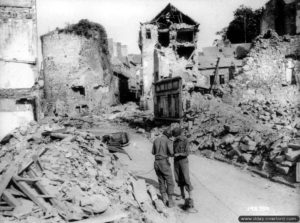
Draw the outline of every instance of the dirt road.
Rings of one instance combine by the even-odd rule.
[[[238,222],[238,216],[243,215],[300,215],[300,194],[299,190],[275,183],[237,168],[228,164],[213,160],[210,160],[202,157],[191,155],[189,158],[190,163],[191,179],[194,189],[194,200],[197,213],[188,214],[181,211],[179,207],[175,207],[178,222],[191,223],[201,222],[202,223],[229,223]],[[131,144],[125,148],[133,159],[131,162],[127,156],[120,154],[119,156],[122,163],[133,173],[144,178],[149,182],[157,186],[157,179],[153,167],[153,157],[151,154],[151,142],[142,135],[126,130],[130,134]],[[183,200],[176,200],[178,206],[183,203]],[[179,194],[179,189],[175,188],[175,193]],[[113,127],[112,129],[104,131],[114,131]]]

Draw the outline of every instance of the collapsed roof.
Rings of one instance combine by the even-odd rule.
[[[158,15],[149,22],[147,23],[152,24],[160,24],[158,25],[173,23],[185,23],[191,25],[199,25],[198,23],[191,18],[180,11],[174,6],[173,5],[169,3]]]

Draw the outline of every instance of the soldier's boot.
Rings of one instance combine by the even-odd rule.
[[[168,198],[168,197],[166,193],[163,193],[162,196],[162,200],[165,206],[167,206]]]
[[[185,194],[184,187],[180,187],[181,195],[182,199],[185,199]]]
[[[175,203],[173,199],[173,195],[168,195],[168,207],[171,208],[175,206]]]

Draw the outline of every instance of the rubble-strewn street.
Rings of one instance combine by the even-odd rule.
[[[300,0],[243,0],[240,6],[236,0],[228,3],[200,1],[192,4],[182,0],[161,1],[129,0],[102,1],[0,0],[0,223],[63,223],[67,222],[90,223],[116,222],[121,223],[216,223],[249,222],[258,216],[262,223],[270,217],[276,222],[299,221],[300,211]]]
[[[12,210],[8,208],[3,214],[0,222],[15,222],[16,218],[20,222],[61,222],[79,220],[87,218],[95,218],[95,222],[104,222],[116,220],[126,217],[128,222],[141,222],[143,218],[150,220],[154,217],[161,222],[165,222],[166,212],[163,207],[152,205],[152,199],[157,198],[156,191],[150,184],[147,188],[144,180],[140,180],[123,169],[117,155],[109,153],[106,145],[102,143],[101,138],[86,131],[80,131],[73,127],[66,128],[55,120],[47,119],[40,124],[33,122],[16,130],[1,141],[1,168],[2,176],[7,182],[1,190],[7,203],[13,205]],[[151,196],[146,192],[151,190]],[[10,171],[13,167],[15,171]]]
[[[191,166],[191,179],[195,187],[195,204],[198,212],[191,214],[183,212],[178,206],[176,209],[176,217],[179,222],[197,222],[201,217],[201,222],[237,222],[238,213],[243,213],[246,215],[275,215],[273,214],[288,215],[298,212],[299,198],[299,194],[297,189],[288,187],[284,185],[272,182],[244,169],[229,165],[225,163],[198,156],[191,156],[189,161]],[[149,183],[158,186],[155,173],[153,169],[153,157],[149,158],[152,145],[150,140],[145,137],[147,134],[138,133],[125,127],[112,125],[105,128],[104,132],[112,132],[121,129],[128,132],[132,140],[132,144],[125,148],[132,158],[134,162],[130,161],[126,155],[120,155],[120,161],[134,174],[144,179]],[[179,206],[183,203],[179,196],[179,189],[174,190],[177,198],[176,202]],[[96,134],[103,134],[103,130],[95,128],[90,131]],[[238,179],[237,181],[232,179]]]

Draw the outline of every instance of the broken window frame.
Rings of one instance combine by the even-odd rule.
[[[221,84],[225,84],[225,75],[224,74],[220,74],[219,77],[219,82],[220,86]]]
[[[151,39],[151,31],[148,27],[146,30],[145,37],[146,35],[146,39]]]
[[[179,43],[184,43],[188,42],[193,43],[195,39],[195,31],[192,29],[179,29],[178,31],[177,29],[176,41]]]
[[[176,51],[178,56],[180,57],[178,58],[184,57],[185,59],[189,59],[195,50],[195,47],[193,46],[185,47],[187,46],[177,46],[177,47]],[[190,52],[184,54],[181,52],[179,51],[183,51],[180,49],[186,49],[186,51],[189,47],[191,49],[189,50]]]
[[[77,93],[82,96],[86,96],[86,94],[85,87],[83,86],[72,86],[71,89],[74,93]]]

